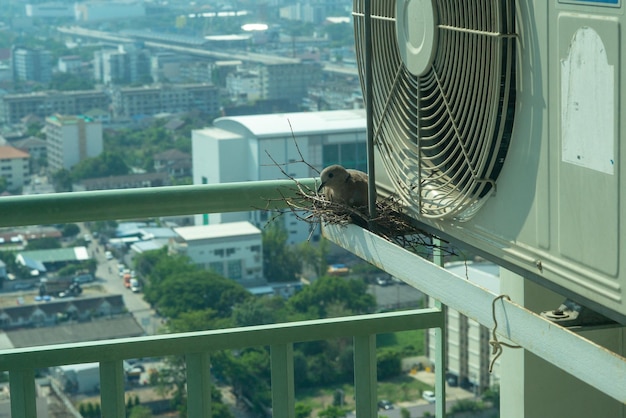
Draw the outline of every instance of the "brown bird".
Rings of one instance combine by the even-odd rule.
[[[343,204],[350,207],[363,207],[368,206],[368,175],[358,170],[350,169],[346,169],[340,165],[332,165],[325,168],[320,174],[321,184],[318,189],[318,193],[323,190],[327,198],[331,201]]]

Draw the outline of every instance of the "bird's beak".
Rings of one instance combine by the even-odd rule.
[[[321,183],[317,190],[318,193],[320,193],[323,188],[325,184],[323,183]]]

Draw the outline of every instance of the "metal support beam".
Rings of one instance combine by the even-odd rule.
[[[295,404],[294,400],[295,396],[294,373],[293,351],[293,344],[287,344],[271,345],[271,378],[272,408],[273,416],[289,418],[295,418]]]
[[[179,215],[249,211],[264,209],[280,209],[288,207],[284,200],[297,198],[298,187],[292,179],[207,185],[180,186],[64,193],[2,197],[0,204],[0,227],[77,222],[83,221],[114,220]],[[296,180],[304,187],[315,189],[315,178]]]
[[[37,418],[36,403],[36,391],[34,369],[28,370],[11,370],[9,374],[10,393],[11,401],[11,417]]]
[[[408,251],[403,249],[368,231],[353,225],[343,226],[327,225],[324,229],[324,235],[333,242],[454,309],[485,326],[493,329],[493,315],[495,314],[499,325],[498,333],[565,371],[586,382],[597,389],[621,402],[626,402],[626,359],[585,338],[555,324],[511,301],[501,299],[495,305],[495,313],[492,308],[492,303],[496,295]],[[567,355],[563,355],[563,347],[567,347]],[[594,361],[580,361],[592,357]]]
[[[100,382],[101,404],[102,418],[108,418],[121,417],[126,416],[124,386],[125,378],[122,359],[114,361],[106,361],[100,363]]]
[[[210,358],[208,352],[186,354],[186,361],[187,389],[188,391],[188,404],[187,417],[211,417],[211,389],[210,366]]]
[[[358,336],[354,336],[354,374],[355,388],[356,416],[360,418],[377,418],[377,368],[376,353],[376,336],[371,334],[370,335]]]

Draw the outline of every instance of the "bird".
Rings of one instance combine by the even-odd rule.
[[[354,208],[368,207],[368,175],[361,171],[353,169],[347,169],[340,165],[332,165],[323,169],[320,175],[321,184],[318,189],[318,193],[323,190],[328,200]]]

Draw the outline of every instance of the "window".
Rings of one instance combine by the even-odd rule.
[[[224,275],[224,267],[223,262],[210,262],[208,268],[209,266],[209,269],[220,275]]]
[[[236,249],[234,248],[230,248],[226,249],[226,256],[230,256],[234,254],[236,251]]]
[[[218,249],[220,250],[215,250],[214,253],[216,256],[223,257],[224,255],[224,250],[222,249]]]
[[[232,261],[228,261],[228,277],[232,279],[241,279],[242,277],[242,261],[240,260],[230,260]]]

